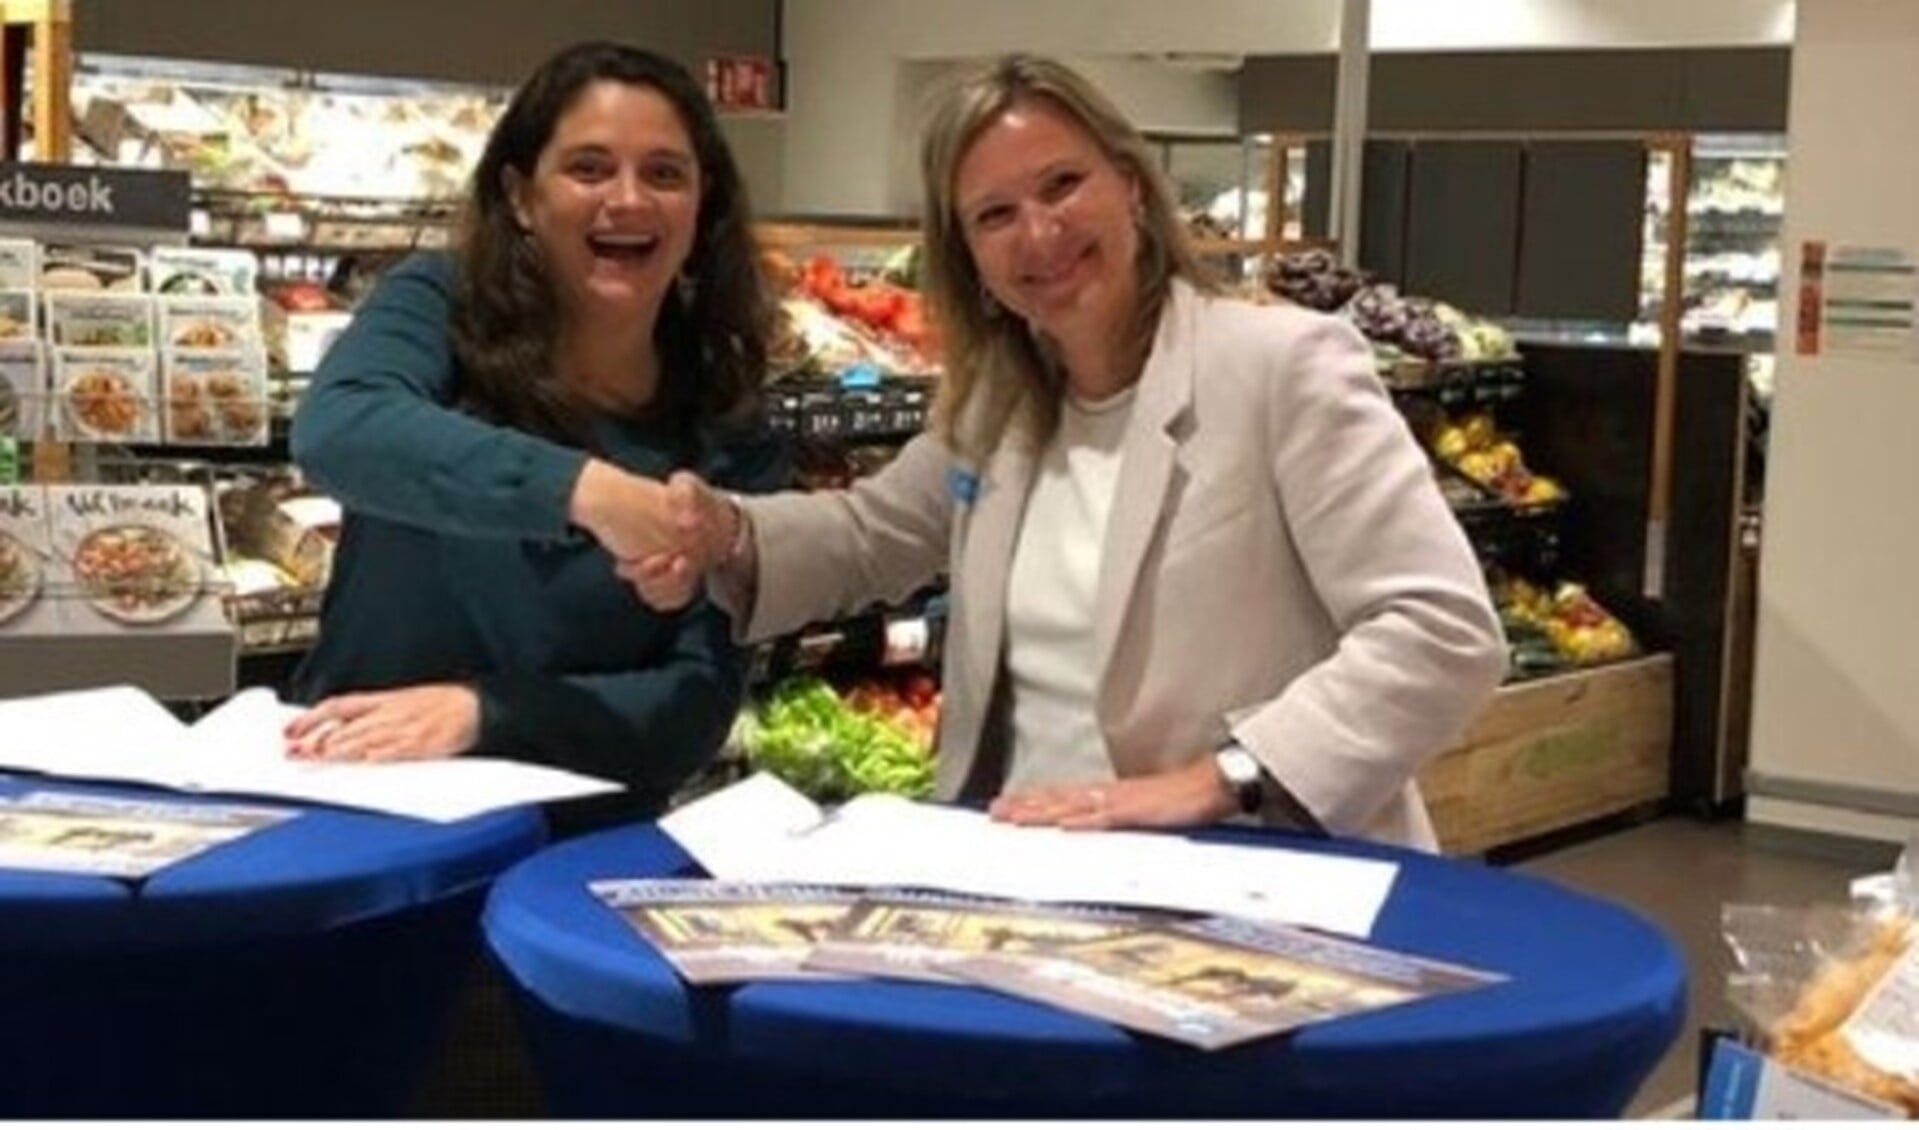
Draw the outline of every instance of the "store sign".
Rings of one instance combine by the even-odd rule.
[[[1797,352],[1803,356],[1823,356],[1868,361],[1910,363],[1919,359],[1919,255],[1905,247],[1889,245],[1857,245],[1807,241],[1802,245]],[[1807,324],[1814,309],[1818,315],[1809,335]]]
[[[16,224],[50,223],[186,231],[190,223],[191,178],[186,172],[120,169],[0,162],[0,222]]]
[[[778,62],[770,58],[722,56],[708,59],[706,65],[706,93],[717,108],[723,110],[779,110],[781,97]]]

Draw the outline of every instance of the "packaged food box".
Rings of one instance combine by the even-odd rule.
[[[29,290],[0,290],[0,343],[38,341],[37,314],[38,303],[35,293]]]
[[[44,588],[45,562],[50,553],[50,530],[45,489],[38,486],[0,486],[0,633],[18,623],[40,597]]]
[[[144,295],[51,293],[46,296],[47,340],[54,345],[109,348],[151,348],[154,338],[153,301]]]
[[[158,439],[155,354],[149,349],[109,349],[54,346],[51,352],[51,394],[55,405],[54,430],[57,439],[84,442],[138,442]]]
[[[217,350],[169,350],[163,355],[162,376],[166,408],[165,439],[171,443],[254,446],[266,444],[269,434],[265,354],[257,348]]]
[[[41,439],[45,425],[48,390],[42,345],[34,341],[0,343],[0,435],[30,441]]]
[[[79,485],[47,487],[51,519],[53,574],[80,605],[111,625],[142,628],[163,624],[181,616],[211,591],[213,557],[206,490],[193,485]]]
[[[261,339],[261,322],[259,300],[246,297],[232,298],[164,297],[159,299],[160,339],[164,348],[205,349],[227,349],[259,346]]]
[[[154,292],[159,295],[234,297],[253,297],[257,292],[259,261],[254,254],[245,250],[178,247],[158,247],[151,254],[151,272]]]
[[[316,590],[326,585],[342,518],[340,504],[322,495],[282,497],[267,489],[248,489],[235,503],[226,525],[230,548],[267,561],[281,568],[299,584]]]
[[[147,289],[147,257],[136,248],[53,243],[40,246],[38,268],[39,288],[48,291],[108,291],[143,294]]]
[[[30,290],[39,285],[39,247],[34,241],[22,239],[0,239],[0,290]]]

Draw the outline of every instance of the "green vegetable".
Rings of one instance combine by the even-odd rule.
[[[815,677],[800,677],[781,683],[758,709],[742,720],[740,743],[754,767],[771,772],[816,801],[834,803],[868,792],[886,792],[917,798],[931,794],[934,776],[933,758],[904,731],[889,720],[852,710],[828,684]]]

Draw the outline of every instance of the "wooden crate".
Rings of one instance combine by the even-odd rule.
[[[1501,688],[1460,745],[1429,764],[1418,779],[1445,853],[1469,854],[1618,813],[1667,797],[1673,714],[1672,656],[1660,654],[1616,665]]]

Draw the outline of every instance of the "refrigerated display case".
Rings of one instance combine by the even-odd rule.
[[[1690,173],[1686,200],[1681,327],[1686,339],[1703,344],[1721,344],[1757,353],[1770,353],[1778,317],[1778,290],[1781,273],[1780,231],[1784,212],[1785,138],[1778,135],[1700,135],[1686,139]],[[1675,155],[1671,148],[1656,147],[1649,153],[1644,261],[1641,278],[1641,319],[1657,324],[1665,295],[1665,260],[1670,211],[1670,172]]]
[[[1215,240],[1265,240],[1279,234],[1269,229],[1269,207],[1278,174],[1272,141],[1265,137],[1198,137],[1154,134],[1147,139],[1156,149],[1173,188],[1182,215],[1200,238]]]
[[[414,202],[456,195],[510,94],[504,89],[108,55],[80,55],[70,85],[77,127],[76,161],[190,171],[197,189],[301,197]]]

